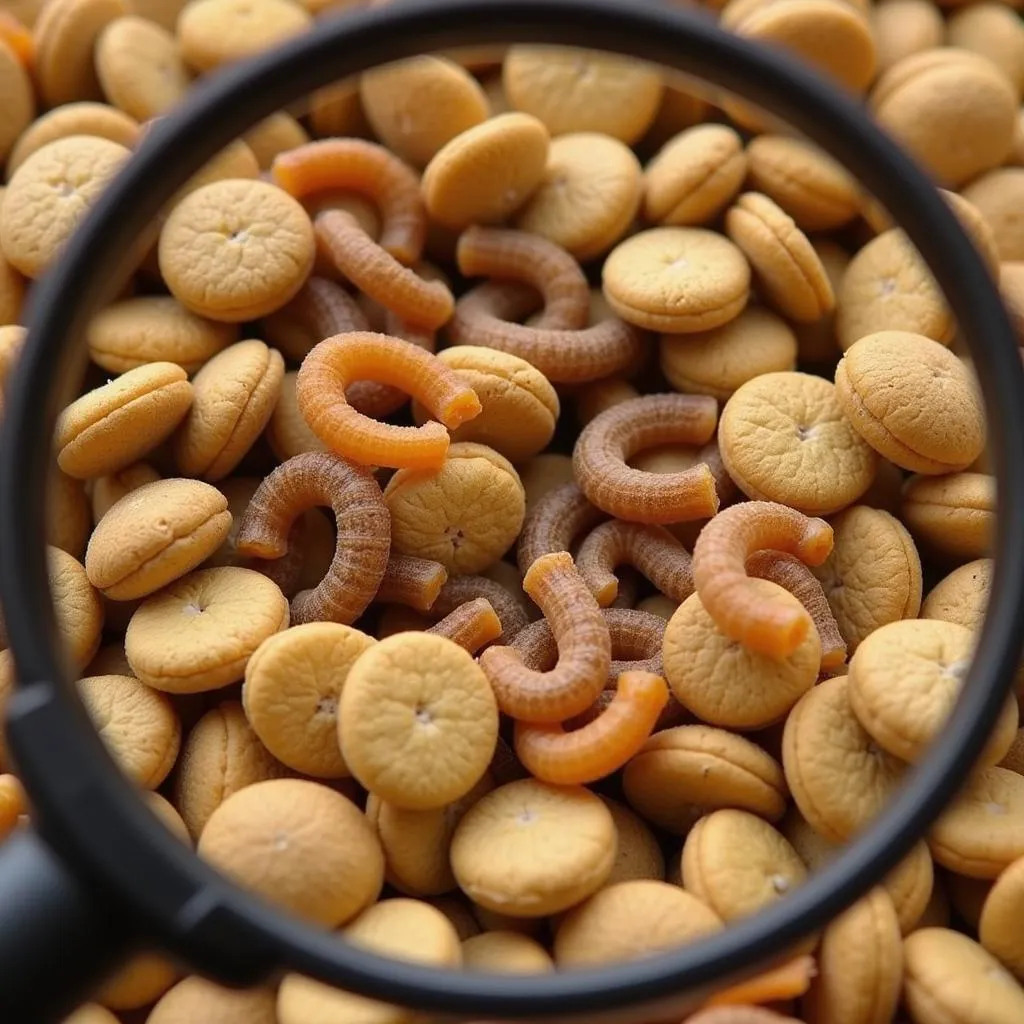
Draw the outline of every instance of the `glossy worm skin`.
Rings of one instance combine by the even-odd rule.
[[[821,583],[809,568],[795,556],[777,551],[765,550],[754,553],[747,559],[746,568],[748,575],[770,581],[782,587],[798,599],[810,615],[819,636],[821,647],[821,670],[831,671],[846,663],[847,649]]]
[[[605,777],[620,768],[637,753],[649,737],[669,696],[667,684],[662,676],[641,672],[627,672],[619,677],[615,696],[601,714],[588,724],[572,732],[565,732],[560,724],[539,725],[517,722],[515,728],[515,750],[522,764],[539,780],[557,785],[583,785]]]
[[[326,338],[339,334],[370,329],[367,318],[356,300],[343,286],[327,278],[312,276],[290,302],[264,319],[263,324],[266,341],[279,349],[290,360],[300,363],[315,345]]]
[[[682,472],[658,474],[630,468],[628,460],[644,449],[667,444],[704,445],[713,436],[717,423],[717,402],[711,397],[670,393],[649,395],[616,404],[596,417],[582,431],[574,448],[573,463],[577,483],[590,502],[610,515],[626,521],[660,524],[670,524],[714,516],[720,505],[711,468],[702,462]]]
[[[304,516],[299,516],[292,525],[287,538],[287,551],[281,557],[270,560],[253,557],[237,559],[239,565],[261,573],[276,583],[286,597],[290,600],[297,592],[305,559],[305,550],[307,527]]]
[[[262,558],[279,558],[287,552],[287,539],[292,523],[311,507],[328,507],[333,511],[337,525],[337,543],[331,566],[322,581],[314,589],[301,592],[291,601],[291,621],[293,625],[314,621],[331,621],[349,625],[362,615],[378,591],[387,567],[390,547],[390,517],[379,486],[368,470],[330,453],[310,452],[290,458],[262,481],[243,516],[236,545],[240,553]]]
[[[333,451],[362,464],[392,468],[435,469],[443,463],[451,441],[447,428],[454,428],[480,414],[481,404],[476,394],[457,373],[432,354],[400,338],[369,332],[352,332],[324,340],[310,351],[296,377],[296,392],[300,412],[316,436]],[[355,381],[368,379],[399,388],[419,401],[437,420],[415,427],[386,424],[358,413],[347,401],[345,391]]]
[[[459,271],[468,276],[486,276],[500,279],[471,290],[459,300],[447,331],[452,344],[473,344],[494,348],[526,359],[554,383],[580,383],[600,379],[634,366],[644,353],[645,337],[639,330],[614,317],[589,327],[589,288],[577,261],[564,250],[542,237],[505,229],[470,227],[460,237],[457,248]],[[544,307],[532,325],[516,322],[535,310],[539,291]]]
[[[559,551],[569,551],[578,537],[591,529],[606,518],[606,514],[592,504],[575,483],[566,483],[550,490],[539,499],[525,519],[518,542],[517,555],[518,566],[524,575],[539,557]]]
[[[2,774],[0,778],[0,840],[4,839],[17,827],[20,817],[28,813],[28,806],[25,792],[19,780],[13,774]]]
[[[421,612],[426,612],[432,608],[448,577],[446,568],[436,561],[392,553],[389,559],[385,573],[375,597],[377,602],[404,605]]]
[[[668,530],[661,526],[612,520],[595,527],[582,542],[576,557],[576,565],[602,608],[611,605],[618,596],[619,582],[613,570],[626,563],[636,568],[664,595],[680,603],[694,592],[691,557],[684,547]]]
[[[482,598],[487,600],[499,618],[502,628],[500,636],[495,638],[507,643],[529,624],[529,620],[521,602],[501,584],[485,576],[463,575],[450,577],[442,587],[438,596],[430,610],[433,615],[446,616],[467,602]]]
[[[801,1024],[793,1018],[780,1016],[753,1004],[787,1001],[798,998],[806,993],[816,972],[816,966],[813,956],[805,954],[794,958],[784,964],[738,984],[717,992],[707,1000],[705,1009],[688,1020],[685,1024]]]
[[[383,146],[355,138],[333,138],[308,143],[278,155],[273,161],[271,175],[274,183],[296,198],[301,199],[318,192],[333,190],[350,190],[365,196],[377,206],[382,218],[380,246],[403,265],[410,266],[421,260],[427,232],[427,214],[421,198],[418,173]]]
[[[558,662],[550,671],[540,672],[527,668],[516,649],[506,646],[491,647],[480,656],[480,663],[491,682],[500,710],[517,720],[538,723],[560,723],[590,706],[604,687],[611,660],[611,640],[609,630],[601,611],[575,566],[568,551],[541,556],[530,568],[523,581],[524,590],[540,607],[550,625],[558,647]]]
[[[479,598],[467,602],[459,606],[434,625],[428,628],[426,632],[447,637],[470,653],[475,654],[481,649],[498,638],[502,632],[502,625],[494,609],[485,598]]]
[[[329,210],[318,215],[314,224],[318,250],[340,273],[363,293],[404,320],[433,330],[447,323],[454,310],[454,296],[442,281],[428,281],[397,260],[369,236],[354,216],[342,210]]]
[[[785,658],[795,651],[813,624],[805,608],[767,603],[750,587],[745,563],[756,551],[771,550],[794,555],[806,565],[818,566],[828,557],[833,545],[833,529],[823,520],[809,517],[784,505],[767,502],[751,501],[732,506],[713,518],[702,530],[694,549],[693,570],[696,589],[706,610],[722,633],[752,650],[772,658]]]

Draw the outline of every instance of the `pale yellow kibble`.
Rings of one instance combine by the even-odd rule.
[[[428,810],[445,806],[465,796],[481,780],[494,754],[498,730],[498,706],[486,676],[471,655],[452,641],[436,634],[398,633],[370,646],[353,664],[341,694],[338,721],[341,753],[352,774],[367,790],[396,805],[411,810]]]
[[[52,265],[88,211],[127,159],[129,152],[124,146],[99,137],[78,135],[60,139],[41,148],[23,162],[9,181],[0,210],[0,247],[6,260],[28,278],[37,278]]]
[[[694,942],[721,929],[722,920],[709,906],[694,895],[670,883],[650,880],[633,880],[608,886],[569,913],[558,928],[554,946],[556,962],[560,968],[594,967],[644,957]]]
[[[748,168],[748,158],[739,135],[730,127],[723,125],[698,125],[682,132],[667,143],[650,162],[645,170],[644,216],[649,222],[670,225],[702,225],[712,220],[733,198],[740,189]]]
[[[592,132],[562,135],[552,140],[544,179],[530,200],[517,216],[516,225],[519,229],[547,238],[568,251],[580,261],[587,261],[607,251],[626,234],[635,217],[643,195],[643,178],[639,161],[626,145],[613,137]]]
[[[384,145],[413,166],[424,167],[452,139],[486,120],[490,114],[490,106],[484,90],[466,70],[451,60],[436,56],[419,56],[368,71],[361,76],[359,93],[365,114],[376,136]]]
[[[462,942],[463,965],[466,970],[490,973],[523,975],[546,974],[554,971],[554,963],[545,949],[535,940],[526,935],[507,931],[492,931],[471,937]]]
[[[246,666],[242,700],[247,717],[257,735],[273,755],[294,770],[319,778],[342,778],[349,774],[338,742],[338,703],[349,672],[358,657],[374,643],[374,638],[348,626],[326,622],[314,622],[292,627],[267,638],[254,653]]]
[[[146,1024],[278,1024],[276,1014],[276,997],[273,989],[263,988],[241,991],[224,988],[196,975],[184,979],[164,994],[146,1018]]]
[[[96,1004],[85,1004],[63,1022],[63,1024],[120,1024],[112,1012],[103,1007]]]
[[[491,118],[459,134],[438,151],[427,166],[422,179],[423,198],[430,217],[442,226],[458,230],[473,224],[499,224],[521,207],[542,183],[547,163],[550,139],[547,129],[537,118],[521,113],[510,113]]]
[[[878,73],[882,74],[903,58],[942,45],[945,33],[945,27],[940,10],[932,0],[880,0],[873,8],[870,14],[877,48]]]
[[[199,839],[198,854],[235,881],[303,919],[329,928],[344,924],[377,899],[383,884],[384,859],[380,844],[364,816],[350,800],[324,785],[297,779],[277,779],[248,786],[227,799],[210,816]]]
[[[300,123],[288,113],[279,111],[260,122],[244,134],[244,141],[252,152],[262,170],[268,170],[276,157],[281,153],[298,147],[310,141],[309,135]]]
[[[947,23],[946,42],[950,46],[974,52],[988,59],[1003,73],[1019,95],[1024,91],[1024,28],[1019,13],[1009,6],[994,2],[982,2],[969,5],[954,12]]]
[[[602,132],[631,146],[641,138],[657,114],[664,87],[658,66],[599,51],[549,46],[513,46],[508,52],[503,67],[503,82],[506,95],[513,108],[533,115],[542,121],[553,136],[577,132]]]
[[[452,840],[451,866],[461,890],[485,909],[517,917],[533,918],[547,916],[568,909],[597,891],[610,877],[617,851],[617,836],[613,816],[599,798],[582,787],[556,787],[531,779],[508,783],[484,797],[463,817]],[[545,857],[537,857],[537,849],[545,849]]]
[[[158,471],[147,462],[137,462],[117,472],[91,479],[91,492],[92,520],[94,525],[98,525],[103,516],[119,501],[137,488],[159,481],[161,477]]]
[[[191,847],[192,841],[189,831],[180,814],[168,800],[159,793],[154,791],[146,791],[145,800],[150,810],[160,821],[166,829],[183,843]]]
[[[462,966],[462,948],[456,930],[442,912],[425,902],[406,899],[387,899],[369,908],[344,931],[345,940],[379,955],[399,960],[451,969]],[[279,990],[277,1008],[278,1024],[413,1024],[420,1016],[411,1010],[371,1000],[331,988],[311,979],[295,974],[286,976]]]
[[[96,996],[98,1002],[104,1006],[117,1011],[136,1010],[151,1004],[172,986],[179,976],[179,970],[174,964],[159,954],[144,953],[136,956],[100,989]]]

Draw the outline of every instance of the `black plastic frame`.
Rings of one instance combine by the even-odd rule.
[[[75,235],[58,267],[33,290],[28,348],[13,377],[0,452],[0,591],[21,682],[9,707],[9,739],[47,842],[77,878],[118,898],[112,908],[132,908],[125,919],[203,972],[231,984],[253,984],[283,969],[299,971],[352,991],[438,1014],[498,1019],[621,1020],[683,1012],[716,985],[762,967],[858,898],[903,857],[953,795],[980,750],[1009,690],[1024,641],[1024,532],[1018,527],[1024,502],[1024,376],[1015,338],[990,275],[930,180],[865,117],[860,106],[801,67],[724,32],[702,15],[640,0],[409,0],[324,21],[311,33],[207,82],[151,133]],[[993,455],[999,479],[996,569],[980,647],[954,718],[898,797],[864,837],[784,902],[695,946],[653,958],[591,971],[527,979],[443,972],[377,958],[290,919],[233,887],[168,835],[107,756],[58,658],[44,549],[45,486],[61,368],[71,366],[86,324],[111,286],[126,277],[137,240],[182,182],[251,124],[318,88],[376,65],[431,50],[504,42],[573,44],[619,52],[676,68],[764,106],[822,145],[898,218],[944,290],[971,350],[990,413]]]

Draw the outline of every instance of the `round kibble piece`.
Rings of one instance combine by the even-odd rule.
[[[614,312],[623,319],[642,328],[667,333],[697,333],[728,323],[742,312],[749,297],[750,267],[740,250],[726,238],[709,230],[697,228],[664,227],[643,231],[620,243],[606,259],[602,273],[604,295]]]
[[[465,939],[462,943],[463,965],[466,970],[488,973],[517,974],[546,974],[554,971],[554,965],[550,956],[542,945],[528,936],[511,931],[491,931]]]
[[[200,1021],[210,1024],[277,1024],[275,995],[272,989],[263,988],[240,991],[223,988],[201,977],[187,977],[165,993],[149,1013],[145,1024],[196,1024]]]
[[[992,230],[999,257],[1003,262],[1024,260],[1024,222],[1021,218],[1021,204],[1024,200],[1024,168],[1012,167],[993,170],[977,179],[963,190],[963,197],[974,205]]]
[[[870,13],[877,47],[879,76],[905,57],[941,46],[945,33],[945,25],[939,8],[930,0],[880,0]]]
[[[979,920],[979,940],[984,948],[995,957],[1019,979],[1024,977],[1024,941],[1019,926],[1020,916],[1024,907],[1024,858],[1015,861],[999,876],[985,900]]]
[[[351,801],[323,785],[302,780],[280,779],[253,784],[229,797],[209,818],[199,839],[198,852],[202,857],[236,881],[301,918],[329,928],[344,924],[377,899],[383,884],[384,858],[378,841],[365,817]]]
[[[489,910],[515,917],[531,918],[552,915],[575,905],[604,886],[614,864],[617,844],[615,824],[609,811],[599,798],[582,787],[557,787],[529,779],[506,784],[483,798],[462,819],[452,840],[451,866],[460,888],[475,902]]]
[[[475,224],[501,223],[525,203],[542,182],[548,157],[549,133],[541,122],[528,114],[508,113],[492,118],[461,133],[440,149],[427,166],[422,179],[423,199],[430,217],[445,228],[460,229]]]
[[[742,385],[727,402],[720,417],[719,448],[727,472],[745,494],[754,499],[784,503],[809,515],[829,515],[855,502],[872,485],[878,456],[848,421],[833,385],[819,377],[793,371],[762,374]]]
[[[35,105],[31,79],[12,49],[0,38],[0,92],[4,105],[4,117],[0,127],[0,161],[5,161],[19,137],[31,124],[35,110]]]
[[[240,322],[264,316],[286,304],[298,292],[312,268],[316,249],[312,225],[302,205],[278,187],[259,180],[229,179],[202,186],[176,204],[161,230],[159,245],[160,268],[170,292],[187,308],[199,315],[226,322]]]
[[[978,390],[968,370],[954,354],[926,337],[905,332],[887,331],[865,337],[849,348],[836,370],[836,395],[844,412],[857,431],[873,448],[898,466],[918,473],[939,474],[965,469],[984,451],[986,436],[984,411]]]
[[[650,880],[635,880],[609,885],[570,912],[558,927],[554,947],[555,958],[559,968],[584,968],[636,959],[691,943],[722,928],[721,918],[704,902],[694,894],[666,882]]]
[[[133,490],[113,505],[100,521],[90,539],[85,564],[91,582],[109,598],[116,600],[133,600],[147,596],[195,568],[217,549],[226,537],[232,521],[225,496],[214,487],[194,480],[170,479],[147,484]]]
[[[486,675],[469,653],[447,638],[423,633],[399,633],[367,648],[352,665],[341,695],[338,721],[341,752],[352,774],[367,790],[403,808],[426,810],[444,806],[466,795],[480,781],[493,756],[497,739],[498,707]]]
[[[145,600],[132,615],[125,638],[126,654],[136,676],[152,687],[174,693],[193,693],[216,689],[242,678],[249,658],[267,637],[288,627],[289,605],[277,585],[258,572],[239,567],[220,567],[193,571]]]
[[[374,644],[373,638],[351,627],[329,622],[316,622],[292,627],[267,638],[253,654],[246,667],[242,698],[248,720],[269,751],[283,763],[304,774],[320,778],[339,778],[349,775],[338,741],[338,702],[349,672],[360,655]]]
[[[1020,95],[1024,88],[1024,27],[1012,9],[996,2],[980,2],[957,10],[949,19],[946,36],[947,45],[976,53],[990,60],[1005,76]]]
[[[996,479],[986,474],[965,472],[939,477],[913,477],[906,484],[903,494],[902,513],[904,521],[919,541],[931,551],[958,560],[979,558],[991,552],[995,529]]]
[[[9,182],[0,211],[0,247],[6,260],[29,279],[38,277],[53,264],[65,244],[101,193],[119,170],[130,153],[125,147],[106,139],[92,136],[71,136],[50,143],[37,151],[20,166]]]

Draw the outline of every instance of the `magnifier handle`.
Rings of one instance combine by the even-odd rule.
[[[59,1024],[82,1003],[122,964],[130,949],[129,936],[115,908],[106,905],[65,868],[42,838],[29,827],[15,831],[0,847],[0,1021],[11,1024]]]

